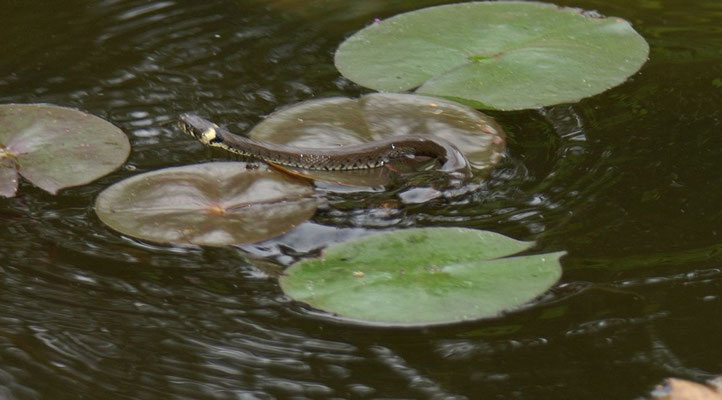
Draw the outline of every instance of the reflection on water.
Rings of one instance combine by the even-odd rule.
[[[142,243],[109,230],[96,217],[91,206],[100,190],[125,177],[162,167],[229,158],[225,153],[209,151],[170,125],[181,111],[194,111],[242,133],[277,108],[307,99],[367,92],[339,76],[332,63],[333,50],[344,38],[377,18],[445,1],[246,1],[46,0],[3,4],[4,23],[0,26],[0,102],[46,102],[81,108],[114,122],[128,133],[134,147],[127,167],[98,181],[51,196],[23,182],[17,198],[0,200],[0,399],[96,398],[259,399],[284,398],[565,398],[588,399],[633,398],[647,392],[662,376],[673,375],[699,380],[722,372],[720,236],[722,194],[720,116],[722,67],[722,9],[716,0],[615,2],[590,0],[566,4],[628,18],[652,44],[650,60],[627,84],[577,104],[553,106],[542,110],[494,114],[510,136],[506,157],[490,176],[467,194],[422,204],[399,204],[395,193],[371,192],[328,193],[329,204],[314,219],[280,238],[239,248],[168,247]],[[392,330],[331,323],[283,297],[273,277],[296,258],[319,253],[324,245],[395,227],[452,225],[492,230],[521,239],[538,241],[539,251],[567,249],[564,280],[533,307],[490,321],[430,329]]]

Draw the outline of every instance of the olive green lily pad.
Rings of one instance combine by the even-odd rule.
[[[266,165],[237,162],[215,162],[168,168],[137,175],[117,183],[103,191],[96,200],[95,210],[101,221],[117,231],[139,239],[161,243],[187,244],[220,246],[256,242],[283,234],[314,215],[318,202],[313,196],[314,189],[306,182],[276,171]]]
[[[442,138],[456,145],[465,155],[474,169],[487,170],[498,162],[505,148],[505,134],[501,127],[490,117],[470,107],[451,101],[433,97],[407,94],[385,93],[374,93],[356,99],[337,97],[306,101],[275,112],[253,128],[248,135],[254,139],[301,147],[332,147],[369,142],[400,135],[430,135]],[[318,172],[304,170],[303,175],[344,184],[359,184],[365,186],[381,186],[387,183],[390,177],[380,172],[377,177],[374,173]]]
[[[16,193],[19,174],[35,185],[53,194],[64,188],[88,183],[117,169],[129,156],[130,146],[127,136],[118,128],[101,118],[73,109],[44,104],[8,104],[0,106],[0,196],[11,197]]]
[[[335,56],[335,65],[344,76],[360,85],[381,91],[406,91],[416,89],[416,93],[452,98],[480,108],[507,110],[525,109],[577,101],[582,98],[600,93],[623,82],[643,65],[648,56],[649,46],[627,21],[614,17],[601,17],[598,13],[534,2],[503,1],[464,3],[432,7],[402,14],[369,26],[351,36],[339,46]]]
[[[456,228],[421,228],[388,232],[365,237],[329,247],[320,258],[304,260],[292,265],[280,280],[283,291],[292,298],[318,309],[336,314],[344,318],[370,324],[401,325],[418,325],[443,324],[497,316],[502,312],[516,308],[536,298],[556,283],[561,274],[559,259],[564,253],[560,252],[536,255],[512,256],[533,246],[534,242],[521,242],[493,232]]]

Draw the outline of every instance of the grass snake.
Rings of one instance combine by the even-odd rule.
[[[470,173],[469,162],[455,145],[443,139],[426,135],[402,135],[361,144],[346,145],[335,148],[316,148],[291,146],[256,140],[245,136],[236,135],[217,125],[194,114],[181,114],[179,124],[181,129],[204,144],[221,148],[245,156],[258,158],[270,163],[311,170],[319,170],[336,171],[366,169],[381,167],[394,160],[413,158],[419,156],[435,158],[441,162],[440,170],[458,177],[468,177]]]

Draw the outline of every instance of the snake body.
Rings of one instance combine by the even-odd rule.
[[[466,159],[456,146],[442,138],[420,135],[403,135],[361,144],[348,145],[335,148],[316,148],[291,146],[256,140],[251,138],[234,134],[223,128],[194,114],[181,114],[180,119],[180,128],[206,145],[218,147],[242,155],[261,159],[271,163],[305,169],[335,171],[366,169],[380,167],[394,160],[419,156],[436,158],[442,162],[440,171],[468,176],[470,169]]]

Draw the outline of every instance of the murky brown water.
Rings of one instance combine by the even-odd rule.
[[[222,152],[210,152],[166,123],[189,109],[243,132],[273,110],[301,100],[336,95],[355,96],[365,91],[340,77],[332,63],[333,50],[346,37],[375,19],[444,1],[239,0],[173,1],[106,0],[27,1],[0,0],[0,102],[46,102],[83,109],[112,121],[128,133],[133,146],[129,166],[94,183],[51,196],[24,182],[17,198],[0,200],[0,399],[270,399],[274,398],[631,399],[644,395],[660,378],[671,375],[700,380],[722,373],[722,49],[722,4],[717,0],[566,1],[562,3],[628,19],[651,44],[650,61],[626,84],[580,103],[533,111],[493,114],[511,135],[506,159],[479,190],[452,204],[405,207],[398,210],[356,207],[368,194],[334,194],[329,208],[287,236],[258,245],[223,249],[177,248],[140,243],[107,229],[92,211],[93,199],[109,184],[142,171],[226,157]],[[540,251],[567,249],[562,282],[534,307],[495,320],[431,329],[396,330],[343,325],[319,317],[285,299],[273,278],[246,259],[249,253],[283,265],[328,244],[383,227],[460,226],[492,230],[521,239],[538,240]]]

